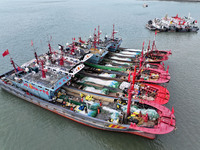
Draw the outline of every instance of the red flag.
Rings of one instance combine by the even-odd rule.
[[[157,35],[157,30],[155,30],[155,35]]]
[[[31,39],[31,46],[33,46],[33,41]]]
[[[168,74],[169,70],[169,64],[167,67],[167,71],[166,71]]]
[[[23,69],[19,67],[17,67],[18,72],[19,71],[23,71]]]
[[[4,57],[9,54],[8,48],[2,55]]]
[[[172,109],[171,114],[174,114],[174,107],[172,105]]]

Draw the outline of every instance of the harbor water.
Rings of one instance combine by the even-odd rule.
[[[165,135],[160,135],[154,140],[147,139],[134,135],[103,131],[91,128],[74,122],[16,97],[0,89],[0,150],[62,150],[66,149],[75,150],[117,150],[136,149],[145,150],[149,149],[156,150],[197,150],[200,146],[200,129],[199,131],[200,123],[200,77],[199,79],[200,71],[200,33],[168,33],[164,32],[157,34],[156,39],[157,48],[161,50],[172,49],[172,55],[165,63],[166,69],[169,64],[169,71],[171,75],[171,80],[167,85],[171,97],[169,103],[165,105],[170,109],[174,106],[177,125],[177,130]],[[164,17],[167,13],[170,16],[176,16],[177,13],[180,16],[185,16],[189,14],[199,22],[200,20],[200,3],[196,2],[153,1],[117,0],[33,0],[0,0],[0,51],[1,55],[7,48],[16,63],[20,65],[34,57],[31,45],[31,39],[38,54],[45,53],[48,49],[48,41],[52,38],[51,43],[53,48],[57,49],[59,44],[71,43],[73,38],[81,37],[85,39],[92,35],[95,29],[99,24],[102,31],[101,37],[106,35],[110,36],[112,31],[112,25],[115,24],[116,30],[119,31],[117,35],[123,38],[122,47],[137,48],[141,48],[144,40],[146,48],[149,41],[154,39],[154,32],[145,28],[145,24],[151,19]],[[12,69],[8,56],[4,57],[0,56],[0,72],[1,74]],[[150,6],[143,9],[144,2]]]

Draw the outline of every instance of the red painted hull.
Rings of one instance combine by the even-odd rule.
[[[151,101],[148,101],[152,103],[156,103],[162,105],[167,104],[170,98],[170,94],[168,90],[166,89],[168,88],[165,88],[159,85],[155,84],[142,83],[144,84],[144,85],[149,87],[149,88],[152,93],[152,89],[153,90],[157,91],[156,94],[155,100]]]
[[[138,135],[146,138],[153,139],[154,139],[156,134],[166,134],[174,130],[175,128],[175,122],[174,118],[175,118],[173,114],[171,116],[171,111],[167,108],[158,104],[152,104],[147,101],[141,101],[141,103],[149,105],[157,109],[157,111],[159,114],[160,118],[159,125],[157,125],[153,128],[140,127],[132,125],[128,126],[121,125],[117,125],[107,122],[105,123],[108,125],[102,125],[102,123],[94,122],[97,120],[93,120],[92,117],[85,116],[85,119],[75,114],[77,113],[70,110],[67,111],[70,111],[69,115],[66,111],[65,113],[64,108],[63,108],[59,106],[51,104],[48,102],[41,100],[37,98],[35,100],[34,96],[30,95],[22,94],[18,94],[19,92],[17,89],[15,92],[15,88],[10,89],[12,87],[6,84],[2,83],[2,88],[8,92],[17,96],[40,107],[41,107],[57,114],[69,119],[81,124],[94,128],[109,131],[120,132]],[[164,118],[169,118],[172,117],[172,121]],[[88,118],[91,120],[87,120],[86,118]]]
[[[142,70],[146,71],[150,71],[150,74],[154,74],[152,73],[160,75],[159,76],[159,78],[157,79],[151,79],[149,76],[149,78],[145,80],[144,78],[136,79],[137,82],[141,82],[152,83],[159,84],[163,83],[167,83],[169,82],[171,77],[170,78],[170,74],[166,71],[154,69],[149,68],[145,68]]]
[[[147,67],[148,65],[146,63],[146,68],[150,68],[160,70],[165,71],[165,69],[164,65],[163,65],[159,63],[150,63],[151,67]]]
[[[170,49],[169,51],[163,50],[154,50],[156,51],[151,51],[147,54],[149,55],[160,56],[167,56],[172,55],[172,53]]]

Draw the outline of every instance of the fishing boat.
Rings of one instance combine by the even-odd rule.
[[[75,73],[70,74],[70,71],[77,70],[79,66],[72,66],[68,73],[63,74],[56,73],[51,70],[45,69],[46,60],[39,58],[24,64],[21,66],[16,68],[15,64],[12,58],[10,59],[14,69],[4,74],[0,75],[0,87],[4,90],[16,96],[43,108],[84,125],[103,130],[127,133],[139,135],[150,139],[154,139],[156,135],[169,133],[173,131],[176,123],[174,113],[174,109],[171,111],[167,108],[158,104],[152,104],[147,101],[132,101],[132,95],[133,93],[130,89],[128,101],[122,99],[118,100],[111,98],[107,98],[107,96],[95,98],[90,95],[86,95],[78,93],[74,93],[73,90],[66,90],[66,87],[70,87],[70,83],[71,79]],[[10,53],[4,54],[3,57]],[[62,67],[66,68],[61,64]]]
[[[76,49],[74,45],[74,41],[71,47],[69,46],[65,48],[61,44],[57,44],[59,45],[59,50],[52,50],[51,44],[49,42],[48,45],[49,49],[48,53],[46,53],[44,54],[46,58],[47,59],[53,63],[54,62],[56,62],[56,60],[59,60],[63,62],[64,61],[70,63],[81,63],[85,62],[93,56],[93,54],[88,50]],[[34,49],[35,53],[35,57],[37,57],[37,54],[35,50]]]
[[[96,27],[94,30],[93,39],[91,35],[87,41],[83,41],[80,36],[78,42],[82,44],[82,46],[86,47],[90,47],[95,46],[99,49],[101,48],[106,49],[108,50],[110,47],[114,45],[114,44],[113,40],[108,40],[107,35],[103,41],[100,37],[100,36],[102,33],[100,30],[100,26],[98,26],[98,30],[96,35]]]
[[[172,54],[171,51],[163,50],[159,50],[157,49],[155,43],[155,39],[152,46],[152,50],[150,50],[150,41],[147,49],[144,53],[144,42],[143,44],[143,48],[142,50],[138,49],[122,48],[118,46],[116,50],[111,51],[101,56],[97,56],[95,55],[88,61],[96,64],[102,62],[106,61],[110,61],[115,63],[122,64],[139,63],[140,61],[140,57],[141,53],[143,53],[145,58],[144,62],[147,63],[160,63],[160,62],[168,60],[168,56]],[[108,49],[109,50],[112,46],[114,37],[115,32],[114,29],[114,24],[113,27],[112,39],[106,41],[102,41],[100,38],[101,31],[100,33],[99,29],[99,25],[98,27],[98,31],[96,35],[96,29],[95,27],[94,34],[94,39],[91,38],[86,42],[79,38],[78,42],[76,42],[76,47],[77,45],[80,49],[85,48],[89,49],[92,47],[94,52],[96,50]],[[104,57],[104,61],[102,61],[103,59]]]
[[[79,42],[86,47],[91,46],[95,44],[97,48],[103,48],[107,49],[112,52],[116,52],[119,48],[122,42],[122,38],[116,38],[115,35],[117,32],[116,30],[115,32],[114,23],[113,25],[113,29],[111,37],[108,37],[107,34],[103,40],[100,37],[101,33],[100,28],[100,26],[98,26],[98,30],[96,35],[96,27],[94,31],[93,37],[93,39],[91,35],[90,37],[87,41],[83,41],[80,37],[78,41]]]
[[[156,63],[151,63],[147,61],[145,61],[145,58],[157,56],[167,56],[171,55],[171,51],[157,50],[156,52],[152,51],[147,51],[144,56],[141,56],[141,53],[139,53],[135,55],[131,56],[132,55],[127,55],[123,54],[117,55],[119,53],[114,53],[114,55],[109,53],[107,58],[106,56],[103,60],[103,61],[100,62],[99,65],[103,65],[113,67],[127,68],[125,69],[129,70],[133,67],[135,66],[139,67],[137,68],[138,70],[141,62],[143,66],[147,68],[150,68],[160,70],[165,70],[164,63],[165,62],[160,63],[154,62]],[[130,59],[134,57],[136,57],[138,61],[136,62],[127,62],[127,60],[132,60]],[[113,60],[108,58],[112,57],[113,59]],[[141,57],[143,58],[140,58]]]
[[[197,32],[199,29],[198,25],[197,20],[196,20],[189,16],[191,15],[189,13],[188,17],[179,17],[178,14],[174,17],[168,17],[168,15],[164,16],[166,17],[160,19],[156,18],[152,20],[149,20],[147,24],[146,23],[146,28],[148,28],[150,30],[154,31],[156,30],[160,32]]]
[[[70,51],[78,51],[79,53],[90,52],[92,56],[87,59],[87,61],[93,63],[97,63],[101,62],[104,57],[108,54],[108,47],[109,47],[108,45],[104,47],[99,47],[97,44],[97,39],[95,31],[94,34],[94,42],[93,40],[92,44],[88,44],[81,40],[81,39],[80,37],[78,42],[75,42],[75,37],[73,40],[72,44],[67,44],[66,48],[64,48],[65,50]],[[62,49],[63,51],[63,46],[61,47]],[[60,44],[59,46],[61,46]]]
[[[142,50],[141,55],[136,58],[140,61],[138,62],[133,62],[135,63],[129,62],[127,62],[125,61],[132,58],[119,57],[121,58],[118,60],[114,60],[106,58],[103,59],[105,60],[101,62],[97,65],[93,65],[89,63],[85,63],[88,65],[92,67],[98,68],[100,69],[104,69],[116,71],[116,70],[121,71],[133,70],[133,67],[136,66],[137,66],[138,71],[141,67],[147,71],[148,69],[150,73],[151,72],[154,71],[159,73],[157,74],[163,74],[169,76],[168,71],[167,74],[164,67],[164,63],[161,64],[157,63],[149,63],[145,62],[145,58],[152,57],[152,55],[155,56],[157,56],[157,54],[151,54],[151,55],[147,53],[146,55],[143,55],[144,44],[143,42],[143,46]],[[167,54],[163,56],[163,57],[167,57]],[[149,52],[148,50],[147,52]],[[168,52],[167,50],[166,52]],[[113,56],[112,58],[114,58]],[[117,69],[118,68],[120,69]]]
[[[158,49],[156,54],[156,52],[149,52],[151,53],[150,55],[148,50],[146,54],[144,52],[144,44],[143,42],[143,47],[141,52],[139,53],[134,51],[130,51],[133,49],[123,49],[123,50],[119,52],[119,54],[108,53],[105,58],[111,61],[115,61],[127,63],[140,63],[141,60],[141,58],[144,63],[160,63],[160,62],[168,60],[168,56],[170,55],[166,55],[160,54],[163,52],[159,52],[159,50]],[[140,56],[141,55],[143,56]]]
[[[116,56],[108,55],[104,58],[106,58],[112,61],[120,61],[126,63],[139,63],[140,61],[140,56],[136,56],[134,59],[134,57],[124,58],[126,57]],[[160,63],[160,62],[168,60],[168,57],[166,56],[150,55],[146,55],[148,56],[145,56],[145,63]]]
[[[154,55],[159,56],[167,56],[168,58],[169,55],[173,55],[172,54],[171,50],[158,50],[156,46],[155,40],[154,40],[152,45],[152,49],[150,49],[150,40],[149,43],[147,50],[146,49],[145,54],[146,56],[151,55],[153,55],[156,56]]]
[[[128,89],[130,88],[131,84],[131,80],[133,77],[133,72],[132,74],[128,74],[121,72],[115,71],[111,71],[99,69],[89,68],[86,65],[85,69],[81,70],[72,81],[73,84],[68,88],[75,90],[76,88],[76,92],[80,92],[80,90],[89,94],[94,94],[107,95],[107,97],[118,98],[123,97],[127,99]],[[138,82],[137,78],[134,82],[135,82],[134,89],[135,94],[133,98],[135,99],[142,100],[147,100],[153,103],[164,104],[168,102],[170,97],[169,92],[167,89],[159,85],[157,85],[145,83]]]
[[[137,82],[155,83],[168,83],[170,81],[169,66],[167,69],[167,70],[168,71],[155,69],[142,67],[141,68],[137,70],[137,66],[135,66],[137,71],[136,83]],[[120,78],[120,76],[123,76],[123,80],[126,81],[128,81],[128,77],[130,73],[131,70],[124,68],[117,67],[111,66],[107,66],[95,64],[86,63],[87,66],[90,66],[85,68],[88,68],[83,70],[87,72],[91,71],[99,72],[96,74],[104,73],[108,73],[113,74],[120,75],[115,78]]]
[[[148,7],[148,4],[144,3],[143,5],[143,9],[144,8]]]
[[[93,66],[96,66],[100,68],[105,68],[103,67],[104,65],[106,69],[107,68],[111,67],[111,71],[113,66],[113,69],[118,68],[120,68],[125,71],[126,70],[132,70],[130,69],[134,68],[134,66],[137,66],[137,69],[139,69],[139,63],[132,63],[124,62],[113,60],[111,60],[104,58],[103,61],[101,61],[97,66],[97,64]],[[143,63],[143,66],[147,68],[158,69],[156,70],[161,70],[165,71],[165,68],[164,63]],[[92,64],[87,62],[85,64],[92,66]]]
[[[105,49],[103,49],[91,48],[93,47],[89,48],[83,48],[85,47],[78,48],[77,46],[78,51],[82,52],[84,50],[85,51],[86,50],[90,51],[91,55],[92,56],[87,58],[89,59],[86,60],[85,58],[84,63],[86,61],[93,63],[97,63],[102,61],[103,57],[109,52]]]
[[[122,38],[116,38],[115,35],[117,32],[116,30],[115,32],[115,27],[113,23],[113,30],[111,38],[107,37],[106,35],[105,40],[105,42],[110,41],[114,42],[112,43],[114,44],[107,49],[112,52],[118,51],[117,50],[117,48],[118,50],[122,42]]]

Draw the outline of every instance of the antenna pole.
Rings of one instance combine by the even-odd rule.
[[[114,42],[114,36],[115,32],[114,27],[114,23],[113,25],[113,29],[112,36]]]
[[[52,53],[52,49],[50,43],[48,45],[50,53],[51,55]]]
[[[39,64],[37,55],[36,50],[34,53],[37,63],[38,64]]]

